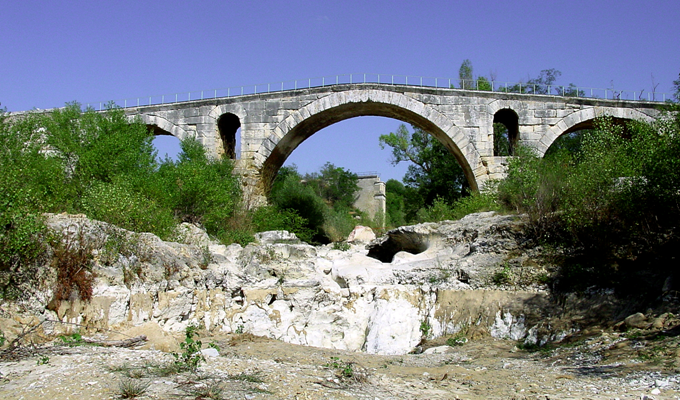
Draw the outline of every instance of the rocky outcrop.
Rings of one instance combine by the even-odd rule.
[[[40,296],[33,296],[29,308],[40,317],[98,329],[124,330],[153,323],[166,332],[182,331],[190,324],[198,324],[206,329],[227,332],[246,332],[298,344],[382,354],[402,354],[412,351],[425,339],[463,331],[471,337],[483,335],[536,342],[552,340],[575,327],[554,322],[565,306],[557,310],[540,284],[525,278],[544,270],[533,262],[529,268],[524,265],[528,257],[520,218],[481,212],[458,220],[399,228],[365,246],[354,244],[346,251],[335,250],[330,246],[315,247],[301,242],[292,234],[282,231],[258,234],[257,242],[244,247],[236,244],[225,246],[213,241],[201,230],[190,225],[181,226],[177,237],[185,243],[165,242],[150,234],[135,234],[82,216],[49,215],[48,226],[69,241],[77,237],[93,246],[92,268],[96,278],[91,301],[51,301],[53,284],[46,284]],[[514,280],[512,291],[497,276],[505,273],[525,277]],[[50,327],[56,330],[71,326],[55,324]]]

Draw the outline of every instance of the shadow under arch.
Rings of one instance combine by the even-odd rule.
[[[148,131],[154,135],[155,136],[173,136],[172,134],[164,129],[160,128],[158,125],[152,124],[146,124],[145,126],[147,127]]]
[[[238,154],[237,150],[240,139],[240,134],[241,122],[239,117],[232,113],[226,112],[217,119],[217,123],[219,135],[222,141],[224,153],[227,158],[232,159],[240,158],[240,154]]]
[[[494,156],[510,156],[514,155],[517,142],[519,138],[519,118],[517,113],[511,108],[508,107],[499,109],[493,116],[493,124],[502,124],[505,128],[507,133],[507,137],[500,138],[496,136],[496,129],[494,129]],[[506,148],[505,151],[508,154],[501,154],[503,151],[498,147],[502,147],[503,144]]]
[[[278,171],[286,160],[299,145],[318,131],[335,123],[351,118],[365,116],[375,116],[391,118],[413,125],[432,135],[443,144],[456,159],[461,166],[472,190],[478,191],[477,181],[470,163],[461,150],[460,146],[437,124],[421,114],[395,104],[371,101],[362,102],[349,102],[330,107],[306,118],[288,129],[272,148],[261,167],[261,181],[264,193],[267,193]],[[357,142],[357,146],[363,145]],[[451,122],[451,126],[455,127]]]
[[[189,135],[184,129],[162,117],[143,114],[138,114],[130,117],[132,118],[138,118],[155,136],[164,135],[170,135],[176,137],[181,141],[188,137]]]

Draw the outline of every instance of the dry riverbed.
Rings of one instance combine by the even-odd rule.
[[[168,368],[174,360],[170,354],[152,350],[109,348],[89,346],[68,347],[60,344],[45,348],[36,355],[0,363],[0,399],[113,399],[122,397],[121,383],[130,388],[146,388],[138,399],[372,399],[645,399],[680,399],[680,369],[676,369],[678,337],[657,332],[637,331],[623,333],[592,330],[589,335],[570,338],[561,345],[539,350],[518,349],[515,342],[485,338],[454,347],[444,346],[444,338],[424,345],[426,353],[397,356],[383,356],[293,345],[249,335],[227,335],[202,338],[204,345],[213,341],[220,349],[219,356],[209,356],[196,373],[174,372]]]

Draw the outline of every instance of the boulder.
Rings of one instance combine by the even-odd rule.
[[[362,242],[367,243],[372,241],[376,239],[375,234],[370,227],[368,227],[357,225],[350,234],[347,239],[348,242]]]
[[[649,328],[651,324],[647,320],[646,316],[639,312],[634,314],[630,315],[624,319],[624,323],[628,328],[632,328],[645,329]]]

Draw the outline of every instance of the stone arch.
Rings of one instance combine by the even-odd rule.
[[[243,141],[241,137],[246,114],[242,103],[228,103],[226,104],[220,104],[213,106],[207,116],[210,121],[214,124],[214,155],[228,154],[227,150],[232,147],[232,143],[226,143],[226,139],[233,143],[233,149],[234,154],[228,158],[236,159],[240,159],[243,151]],[[232,128],[225,131],[229,133],[224,137],[225,130],[220,130],[219,123],[221,119],[224,115],[229,115],[228,118],[232,120]],[[233,129],[234,119],[238,119],[238,128]],[[235,151],[240,148],[239,152]],[[234,137],[232,138],[232,133]]]
[[[558,122],[551,126],[539,141],[536,148],[538,154],[542,157],[557,138],[565,134],[579,130],[592,128],[594,120],[599,117],[605,116],[609,116],[617,120],[626,121],[638,120],[640,121],[651,122],[656,118],[635,109],[608,107],[592,107],[581,109],[573,112],[559,120]]]
[[[222,142],[224,153],[228,158],[233,159],[239,158],[236,153],[237,141],[240,137],[239,132],[240,134],[241,123],[240,118],[236,115],[232,113],[223,113],[217,120],[217,129]]]
[[[140,114],[135,116],[140,118],[142,123],[143,123],[153,131],[154,135],[171,135],[176,137],[180,140],[183,140],[190,135],[182,128],[177,125],[172,123],[166,119],[158,116],[152,115]]]
[[[519,118],[517,113],[512,108],[503,108],[494,113],[493,120],[493,124],[499,123],[504,125],[507,131],[507,139],[508,155],[510,156],[514,155],[514,148],[516,147],[519,137]],[[494,132],[494,156],[500,156],[506,154],[497,154],[496,144],[500,139],[495,137],[495,129]]]
[[[397,119],[418,127],[431,134],[446,146],[461,166],[472,189],[476,191],[487,176],[487,171],[475,146],[465,134],[449,118],[433,108],[401,93],[377,90],[350,90],[343,92],[335,92],[314,101],[290,114],[276,126],[271,135],[265,139],[255,154],[253,160],[255,168],[260,172],[262,189],[266,188],[275,174],[292,152],[305,140],[321,129],[346,119],[361,116],[379,116]]]

